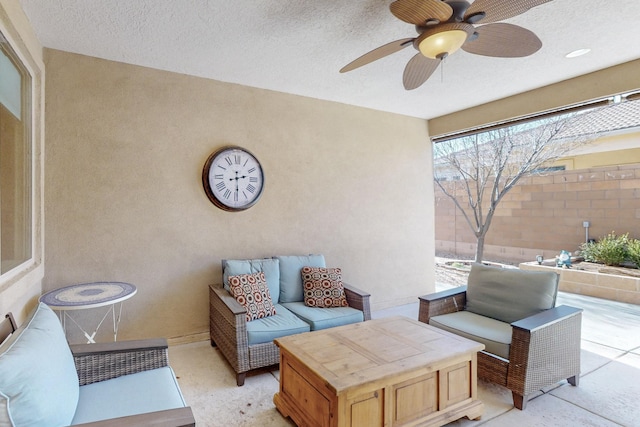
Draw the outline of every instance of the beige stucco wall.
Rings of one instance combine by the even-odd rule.
[[[324,253],[329,266],[342,267],[345,281],[370,292],[374,309],[414,301],[417,296],[433,290],[434,243],[433,234],[434,207],[430,147],[426,121],[356,107],[214,81],[45,49],[47,76],[47,140],[45,201],[47,225],[45,291],[72,283],[100,280],[126,281],[138,285],[138,294],[126,304],[120,336],[124,338],[157,336],[178,337],[208,332],[208,284],[220,280],[220,259],[261,257],[283,254]],[[211,152],[227,144],[241,145],[255,154],[265,170],[266,187],[258,204],[243,213],[226,213],[209,202],[200,183],[203,164]]]
[[[35,305],[40,294],[44,270],[43,259],[44,252],[43,243],[44,236],[43,219],[43,198],[42,187],[43,179],[44,121],[44,67],[42,53],[42,48],[17,0],[0,0],[0,30],[31,74],[33,82],[33,126],[32,130],[33,148],[32,156],[33,164],[33,224],[32,259],[21,267],[15,269],[11,272],[4,275],[0,281],[0,317],[11,310],[17,321],[21,322]]]
[[[579,169],[583,169],[616,165],[625,165],[629,164],[640,163],[640,133],[637,129],[630,131],[622,131],[619,133],[611,135],[606,135],[587,145],[574,151],[570,155],[555,164],[565,164],[566,170]]]

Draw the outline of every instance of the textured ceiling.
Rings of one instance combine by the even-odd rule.
[[[507,21],[535,32],[543,42],[542,49],[530,57],[513,59],[483,57],[459,51],[447,58],[427,83],[412,91],[405,91],[402,84],[403,67],[416,51],[411,47],[348,73],[340,74],[338,70],[357,57],[388,42],[417,35],[412,26],[397,19],[389,11],[390,0],[326,1],[279,0],[19,0],[43,46],[64,51],[250,86],[360,106],[422,118],[432,118],[632,60],[640,58],[640,0],[554,0]],[[590,54],[567,60],[564,54],[580,48],[591,48]]]

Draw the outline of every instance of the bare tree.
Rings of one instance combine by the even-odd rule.
[[[596,138],[595,137],[576,134],[575,129],[581,115],[573,115],[543,119],[527,125],[512,126],[434,144],[434,180],[444,194],[450,198],[461,213],[477,239],[475,262],[482,262],[485,239],[498,204],[523,176],[532,173],[543,173],[554,162],[576,148]]]

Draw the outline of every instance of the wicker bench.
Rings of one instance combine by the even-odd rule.
[[[246,316],[247,311],[228,291],[222,283],[209,286],[210,314],[210,334],[211,344],[218,347],[235,372],[237,385],[243,386],[247,371],[278,364],[280,353],[273,340],[279,337],[362,321],[371,319],[369,294],[345,283],[343,285],[348,307],[328,308],[316,308],[306,307],[302,300],[301,268],[305,266],[322,267],[326,264],[323,255],[311,255],[309,256],[287,256],[250,260],[223,260],[223,282],[225,285],[230,275],[264,272],[277,315],[261,319],[247,321]]]
[[[478,353],[478,377],[511,389],[515,408],[524,410],[530,394],[566,378],[571,385],[578,386],[580,370],[581,309],[564,305],[555,307],[558,285],[558,277],[556,273],[497,268],[474,264],[469,275],[468,285],[420,297],[419,320],[423,322],[485,344],[485,350]]]
[[[52,425],[133,426],[196,426],[191,408],[186,406],[175,377],[168,363],[168,349],[166,340],[160,339],[77,345],[69,346],[57,316],[45,305],[40,303],[19,329],[10,313],[0,324],[0,408],[0,425]]]

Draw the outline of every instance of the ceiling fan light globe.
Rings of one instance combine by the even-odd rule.
[[[460,49],[467,39],[468,35],[467,31],[459,29],[452,29],[454,30],[449,30],[434,32],[433,33],[427,32],[423,33],[424,38],[421,37],[417,44],[420,52],[427,58],[436,59],[443,56],[449,55]]]

